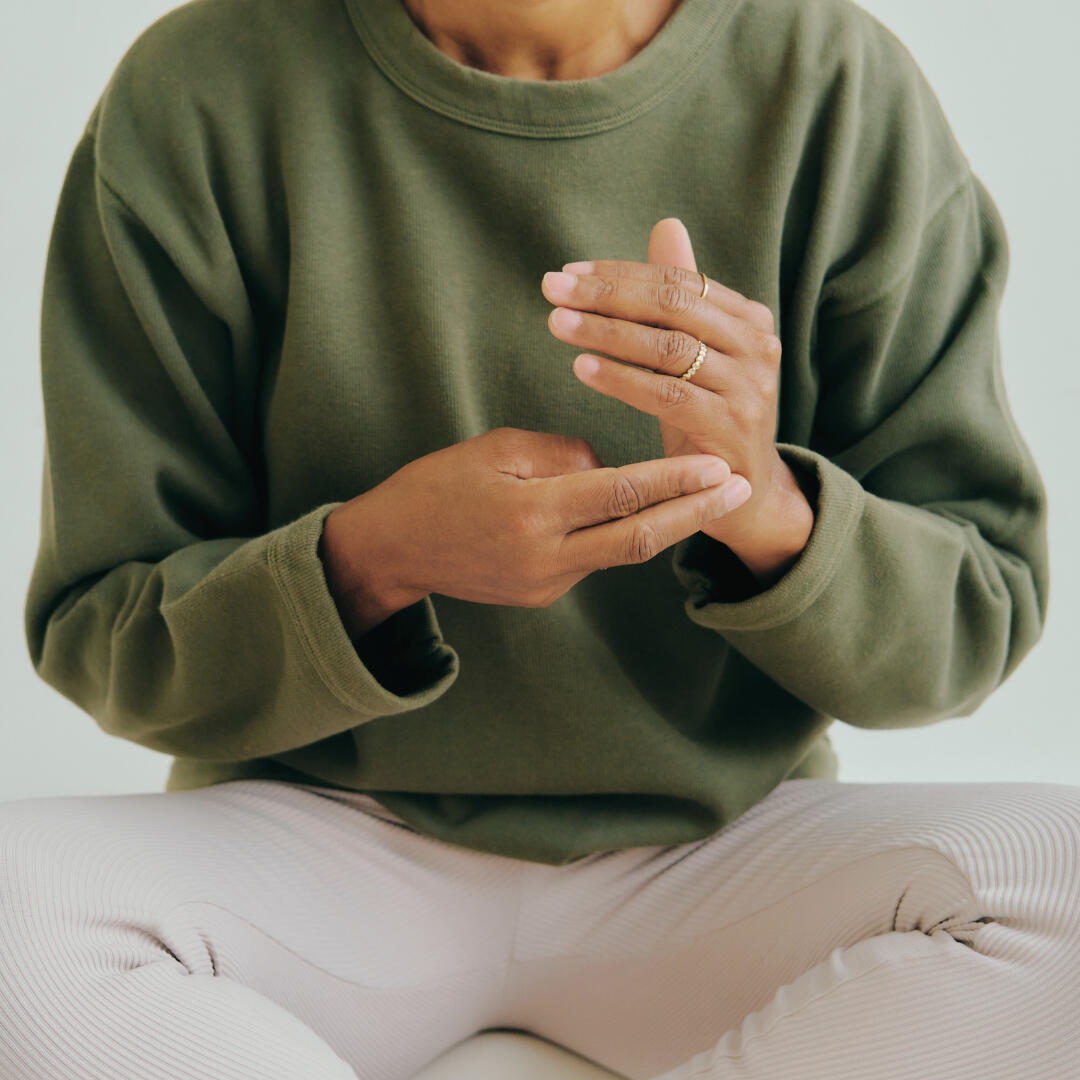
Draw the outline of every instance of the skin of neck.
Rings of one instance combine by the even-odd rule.
[[[461,64],[506,77],[525,80],[575,80],[593,78],[622,66],[650,41],[675,10],[682,0],[400,0],[417,27],[440,51]]]

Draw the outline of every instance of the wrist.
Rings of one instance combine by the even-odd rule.
[[[795,563],[808,543],[815,520],[814,510],[793,472],[784,460],[777,455],[776,474],[765,501],[758,507],[752,519],[735,528],[727,516],[718,519],[702,530],[715,539],[725,544],[747,568],[762,588],[770,587]]]
[[[365,507],[361,509],[358,497],[335,508],[324,521],[318,547],[318,555],[323,564],[327,585],[347,632],[354,639],[362,636],[398,611],[418,601],[423,595],[400,584],[389,559],[382,553],[387,550],[378,541]]]

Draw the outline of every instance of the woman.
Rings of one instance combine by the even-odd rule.
[[[41,544],[26,602],[26,635],[36,671],[110,733],[174,756],[164,793],[14,800],[0,809],[0,1072],[17,1077],[408,1078],[472,1032],[504,1026],[538,1033],[632,1080],[775,1078],[1058,1080],[1078,1068],[1080,788],[1049,784],[840,784],[827,727],[907,728],[973,712],[1019,664],[1043,631],[1048,591],[1045,489],[1002,391],[997,317],[1009,261],[1004,223],[904,45],[851,0],[594,0],[345,0],[292,4],[221,0],[179,6],[138,37],[111,77],[70,160],[51,238],[43,299],[42,370],[46,433]]]

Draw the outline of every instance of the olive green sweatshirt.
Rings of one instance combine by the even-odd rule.
[[[957,143],[934,92],[904,44],[852,0],[685,0],[629,63],[584,81],[517,80],[467,66],[439,51],[398,0],[193,0],[160,17],[131,44],[108,81],[71,156],[51,231],[42,297],[41,362],[45,431],[40,545],[26,599],[25,632],[36,673],[108,733],[173,756],[169,792],[252,776],[367,792],[425,834],[465,847],[560,866],[599,850],[696,841],[730,823],[787,778],[837,778],[829,724],[893,730],[971,714],[1015,669],[1042,633],[1049,594],[1045,488],[1005,398],[998,321],[1010,254],[1001,214]],[[664,457],[657,418],[586,386],[570,369],[579,349],[551,335],[541,276],[575,259],[646,260],[650,228],[667,215],[682,219],[706,274],[772,309],[783,345],[776,442],[816,515],[807,547],[775,583],[761,588],[729,548],[700,531],[644,562],[593,572],[547,608],[486,605],[432,593],[353,641],[331,595],[317,549],[325,516],[418,457],[503,425],[586,438],[608,467]]]

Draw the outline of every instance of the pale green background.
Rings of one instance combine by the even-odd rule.
[[[1031,0],[1023,5],[991,5],[982,0],[877,0],[862,5],[892,29],[909,48],[935,88],[961,145],[1003,212],[1010,238],[1012,265],[1002,313],[1005,377],[1014,413],[1035,454],[1051,494],[1052,587],[1048,625],[1043,638],[1017,672],[975,714],[908,731],[861,731],[837,721],[831,730],[841,758],[841,781],[1035,780],[1080,783],[1080,727],[1073,678],[1078,669],[1076,615],[1080,594],[1076,549],[1080,512],[1075,464],[1080,390],[1076,313],[1080,291],[1080,221],[1075,194],[1080,166],[1076,105],[1080,98],[1075,50],[1080,28],[1076,7],[1061,0]],[[40,292],[48,234],[66,164],[91,108],[123,52],[144,28],[175,5],[157,0],[116,0],[106,5],[76,0],[51,0],[36,4],[5,5],[0,20],[0,110],[3,134],[0,197],[0,292],[9,376],[3,398],[4,471],[9,509],[4,537],[0,644],[7,701],[0,724],[0,800],[27,796],[161,790],[170,758],[100,732],[91,718],[38,679],[29,662],[21,621],[25,589],[37,542],[43,428],[38,353]]]

